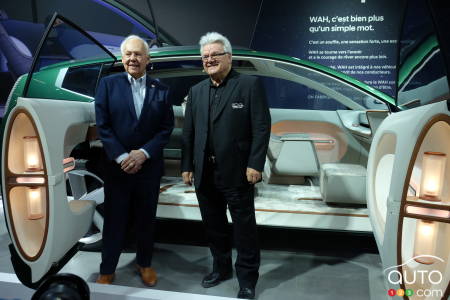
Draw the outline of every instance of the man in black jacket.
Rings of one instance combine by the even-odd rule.
[[[257,236],[254,203],[254,184],[260,181],[266,155],[270,133],[270,115],[263,87],[256,77],[239,74],[232,69],[232,51],[230,43],[227,38],[217,32],[209,32],[200,39],[201,52],[204,70],[210,77],[192,87],[189,93],[185,115],[183,138],[182,177],[186,184],[194,183],[202,217],[213,258],[213,271],[203,278],[202,284],[205,288],[214,286],[232,276],[231,247],[231,236],[228,230],[228,222],[226,212],[228,206],[233,222],[234,240],[238,255],[235,265],[237,277],[240,285],[239,298],[253,299],[255,295],[255,287],[259,275],[260,255]]]

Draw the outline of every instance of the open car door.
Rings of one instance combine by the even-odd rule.
[[[24,285],[35,289],[46,277],[58,272],[78,250],[81,245],[78,240],[90,229],[95,208],[95,201],[86,197],[82,200],[74,200],[68,194],[66,186],[67,172],[73,168],[75,162],[68,156],[75,146],[86,139],[89,126],[95,123],[94,101],[92,97],[69,96],[61,92],[61,98],[51,99],[45,95],[46,90],[45,83],[41,76],[54,76],[65,78],[61,74],[65,69],[50,75],[44,71],[48,65],[87,60],[96,62],[92,65],[88,65],[89,72],[94,90],[104,70],[116,61],[116,57],[87,33],[65,18],[55,13],[48,26],[34,57],[32,67],[27,78],[23,95],[17,99],[17,103],[8,116],[2,143],[2,187],[4,208],[9,234],[12,242],[9,247],[13,266],[17,276]],[[86,73],[82,72],[77,76],[82,76]]]
[[[397,105],[404,110],[390,115],[381,123],[371,146],[367,171],[367,199],[372,227],[382,261],[388,296],[400,296],[404,299],[448,299],[450,292],[450,147],[449,75],[445,69],[445,52],[440,49],[438,41],[449,37],[436,35],[428,10],[433,11],[433,1],[412,0],[408,2],[400,45],[400,54],[397,99]],[[448,13],[440,12],[448,17]]]

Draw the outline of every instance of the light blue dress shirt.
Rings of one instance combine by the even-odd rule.
[[[133,78],[130,74],[127,74],[128,80],[130,83],[133,99],[136,115],[139,120],[139,118],[141,113],[145,98],[146,90],[146,73],[141,77],[137,79]],[[123,153],[116,158],[116,162],[119,164],[126,158],[128,157],[129,153]],[[142,148],[138,150],[141,150],[148,159],[150,156],[145,149]]]
[[[133,97],[134,105],[137,117],[139,119],[142,109],[145,97],[146,89],[146,74],[145,74],[141,77],[137,79],[135,79],[129,74],[127,74],[131,87]]]

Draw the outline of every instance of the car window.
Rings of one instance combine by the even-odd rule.
[[[347,109],[347,107],[334,99],[318,91],[295,82],[283,79],[265,76],[259,76],[265,89],[268,103],[270,108],[295,109],[320,110],[330,110]]]
[[[367,92],[351,84],[336,77],[304,66],[281,62],[275,62],[272,71],[274,76],[303,84],[309,88],[298,90],[301,92],[295,96],[300,99],[306,99],[311,102],[308,106],[312,109],[332,110],[346,108],[355,110],[374,109],[388,110],[387,105]]]
[[[76,67],[72,67],[68,69],[65,76],[61,86],[63,88],[75,92],[88,96],[94,97],[97,82],[101,69],[101,64],[95,64],[97,65],[92,65]]]
[[[168,97],[170,102],[174,105],[178,106],[181,105],[188,93],[190,88],[208,76],[202,72],[203,68],[201,60],[199,59],[154,62],[151,67],[149,74],[170,88]],[[237,60],[233,60],[233,68],[237,70],[254,70],[254,66],[248,61]]]
[[[273,108],[298,109],[332,110],[351,109],[355,110],[374,109],[388,109],[386,105],[377,98],[359,88],[334,77],[308,67],[301,65],[269,59],[256,57],[244,57],[236,55],[233,58],[233,67],[236,71],[246,74],[260,77],[267,94],[269,106]],[[150,76],[154,77],[169,86],[171,90],[171,100],[174,105],[179,105],[187,94],[190,87],[206,77],[202,67],[201,61],[197,58],[191,58],[183,60],[176,60],[168,58],[154,58],[153,68],[150,72]]]
[[[207,77],[206,75],[201,75],[197,76],[185,76],[166,78],[160,78],[159,81],[169,87],[168,99],[172,105],[179,106],[182,104],[185,98],[188,94],[190,88],[199,82]]]

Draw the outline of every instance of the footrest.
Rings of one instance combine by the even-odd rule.
[[[343,203],[366,204],[366,168],[360,165],[353,164],[333,163],[328,163],[321,166],[320,179],[320,189],[324,201],[328,203]]]

